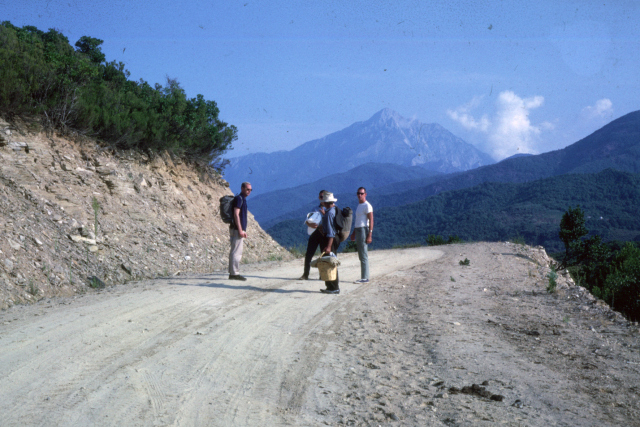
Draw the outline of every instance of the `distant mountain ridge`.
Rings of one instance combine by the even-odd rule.
[[[386,207],[391,208],[390,212],[399,212],[400,216],[407,214],[417,229],[425,229],[429,214],[425,212],[429,205],[424,203],[435,200],[432,196],[443,194],[439,199],[455,205],[455,200],[463,195],[467,198],[476,191],[488,200],[498,196],[491,193],[511,187],[493,184],[511,184],[530,183],[525,187],[530,194],[537,187],[544,187],[548,193],[548,200],[537,195],[541,205],[556,208],[554,222],[568,206],[557,204],[554,198],[556,194],[565,193],[562,183],[574,182],[576,192],[582,184],[581,195],[587,195],[582,199],[563,196],[567,203],[584,204],[593,199],[606,199],[607,194],[592,194],[597,191],[610,191],[603,187],[599,187],[586,175],[595,174],[610,169],[608,173],[599,175],[599,182],[606,176],[609,184],[617,179],[625,182],[625,188],[629,188],[626,175],[614,172],[640,173],[640,111],[635,111],[615,120],[590,135],[563,149],[537,155],[509,158],[498,163],[468,171],[392,183],[368,190],[368,199],[379,213],[386,211]],[[270,234],[284,242],[287,238],[283,233],[288,230],[295,233],[286,223],[289,218],[299,218],[301,211],[291,211],[271,220],[265,227]],[[429,233],[446,234],[447,230],[461,232],[460,227],[453,227],[451,221],[447,222],[445,216],[429,226]],[[468,206],[458,205],[462,213],[454,215],[455,211],[448,211],[446,215],[452,215],[468,223],[469,215]],[[495,206],[476,210],[472,215],[480,215],[486,218],[497,218],[494,214]],[[537,244],[543,241],[550,242],[555,238],[549,234],[543,239],[534,237],[531,232],[528,243]],[[620,196],[622,200],[638,196],[631,188]],[[345,205],[353,206],[358,202],[347,194],[344,199]],[[510,215],[526,215],[526,210],[511,210]],[[393,243],[402,243],[393,238],[386,242],[381,242],[384,248]],[[483,227],[493,227],[490,219],[484,221]],[[418,207],[406,210],[408,203]],[[505,234],[497,233],[495,238],[504,238]],[[376,229],[383,230],[381,222],[376,225]],[[627,225],[626,230],[635,229]],[[473,233],[463,233],[469,237]],[[608,236],[604,231],[600,235]]]
[[[619,118],[577,142],[562,149],[536,155],[512,157],[498,163],[463,172],[445,175],[435,181],[429,178],[414,180],[410,183],[393,183],[385,187],[376,188],[369,192],[369,199],[378,206],[398,206],[419,201],[442,192],[472,187],[485,182],[522,183],[572,173],[597,173],[608,168],[631,173],[640,173],[640,111],[636,111]]]
[[[289,214],[289,218],[302,218],[316,207],[318,192],[324,189],[332,192],[336,195],[341,206],[346,206],[355,201],[357,204],[356,191],[358,187],[363,186],[369,191],[375,188],[409,180],[440,176],[441,174],[418,167],[406,167],[398,165],[385,163],[368,163],[352,169],[346,172],[330,175],[313,182],[286,189],[277,190],[250,198],[249,207],[251,212],[262,227],[268,227],[276,222],[278,217],[285,212]]]
[[[467,170],[494,163],[492,158],[456,136],[436,123],[426,124],[416,120],[407,119],[390,109],[383,109],[366,121],[355,123],[344,129],[316,140],[310,141],[290,151],[280,151],[272,153],[256,153],[232,159],[225,170],[224,177],[230,184],[232,189],[239,188],[241,181],[252,181],[255,195],[315,181],[330,174],[344,172],[366,163],[391,163],[404,166],[419,166],[426,169],[444,173]]]

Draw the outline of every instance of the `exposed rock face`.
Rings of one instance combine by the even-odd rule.
[[[152,157],[143,154],[108,150],[91,140],[77,141],[21,131],[0,120],[0,276],[0,308],[55,295],[68,295],[88,289],[137,279],[189,273],[204,273],[226,268],[228,261],[228,226],[221,221],[219,214],[219,197],[231,193],[227,183],[212,171],[202,171],[164,155]],[[268,236],[249,215],[248,238],[245,242],[243,262],[254,262],[266,259],[288,259],[291,255]]]

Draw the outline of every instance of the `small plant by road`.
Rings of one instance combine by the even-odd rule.
[[[554,267],[551,267],[551,271],[547,274],[548,281],[547,290],[550,293],[554,293],[556,292],[557,284],[557,280],[558,276],[556,271]]]

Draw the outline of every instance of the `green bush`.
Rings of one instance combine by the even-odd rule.
[[[342,252],[346,253],[351,252],[357,252],[357,246],[355,241],[353,241],[349,240],[342,251]]]
[[[220,171],[225,165],[222,157],[237,137],[237,128],[218,119],[219,111],[216,102],[205,100],[201,94],[189,99],[176,79],[168,79],[165,86],[157,84],[153,87],[143,80],[138,82],[129,80],[129,73],[122,62],[106,62],[100,47],[103,41],[87,36],[81,37],[73,48],[65,36],[53,29],[45,33],[32,26],[19,28],[6,21],[0,25],[0,114],[10,119],[17,115],[39,117],[46,130],[80,134],[97,137],[121,149],[132,149],[140,151],[168,151],[174,155],[202,165],[211,164]]]

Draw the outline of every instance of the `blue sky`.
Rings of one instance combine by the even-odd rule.
[[[0,18],[18,26],[33,25],[44,31],[53,27],[67,36],[73,45],[83,34],[104,40],[103,51],[109,60],[123,61],[133,78],[164,84],[167,77],[176,78],[191,98],[200,93],[219,104],[221,119],[238,127],[238,139],[230,156],[289,149],[366,119],[383,108],[391,108],[406,117],[439,124],[498,159],[522,152],[538,153],[565,147],[622,115],[640,109],[640,1],[480,1],[280,1],[182,1],[0,0]]]

